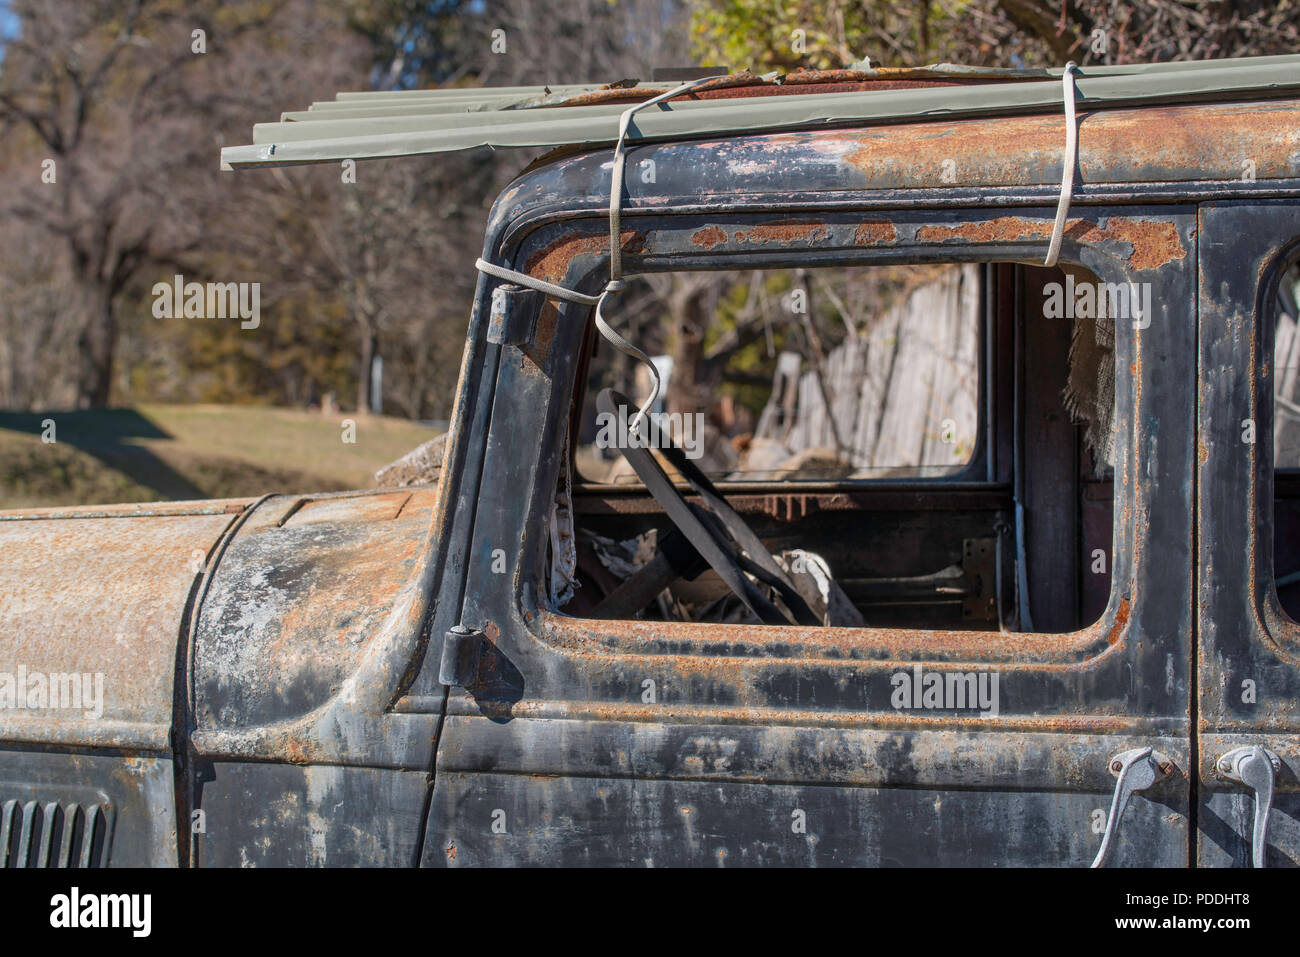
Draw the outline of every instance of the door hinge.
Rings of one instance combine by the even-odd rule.
[[[538,310],[536,301],[539,295],[536,291],[512,284],[497,286],[492,293],[487,336],[487,342],[499,345],[512,345],[523,347],[531,345],[534,339]]]
[[[476,683],[484,638],[484,632],[480,629],[459,625],[455,625],[445,635],[439,670],[439,680],[443,685],[451,687],[468,687]]]

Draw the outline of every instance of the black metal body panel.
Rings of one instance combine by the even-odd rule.
[[[1090,739],[1030,731],[1014,737],[980,732],[913,731],[885,732],[853,728],[517,719],[504,726],[468,718],[448,718],[424,855],[425,866],[507,865],[816,866],[1081,866],[1096,854],[1093,809],[1107,805],[1110,778],[1096,762],[1096,751],[1117,752],[1134,746],[1136,740],[1106,736]],[[1175,867],[1186,865],[1186,793],[1172,787],[1130,809],[1118,865]],[[1185,764],[1186,753],[1170,754]]]
[[[235,867],[268,866],[324,866],[409,867],[417,862],[427,784],[425,772],[321,764],[304,766],[213,761],[200,767],[202,832],[192,833],[196,866]]]
[[[74,823],[74,837],[84,832],[86,810],[98,807],[107,819],[105,839],[95,850],[90,865],[116,867],[165,867],[177,864],[177,842],[173,762],[165,757],[116,753],[72,753],[32,748],[0,751],[0,802],[34,803],[41,809],[29,854],[19,854],[20,836],[17,821],[9,830],[9,854],[0,849],[0,859],[8,867],[40,866],[37,845],[43,835],[50,845],[44,866],[58,866],[58,851],[70,820]],[[53,828],[43,811],[51,802],[60,806]],[[81,854],[72,854],[71,865],[80,866]],[[77,805],[79,812],[70,812],[70,805]]]
[[[1135,800],[1125,820],[1122,863],[1187,865],[1192,633],[1196,223],[1192,207],[1074,207],[1063,254],[1109,282],[1150,281],[1157,315],[1147,328],[1122,331],[1117,346],[1120,447],[1115,486],[1115,586],[1096,627],[1069,635],[976,636],[968,642],[937,641],[929,633],[868,629],[853,634],[775,627],[758,634],[711,627],[578,621],[549,613],[540,603],[544,530],[585,321],[585,309],[547,306],[538,320],[539,340],[526,347],[485,345],[486,301],[496,281],[481,278],[469,340],[482,354],[477,401],[458,411],[463,464],[446,477],[459,505],[448,535],[448,573],[465,576],[459,609],[445,592],[432,634],[462,623],[487,635],[478,682],[452,691],[439,745],[424,864],[630,863],[810,862],[807,841],[790,841],[789,814],[804,801],[818,814],[818,860],[831,863],[1085,865],[1097,849],[1093,811],[1109,804],[1111,754],[1147,743],[1170,756],[1178,770],[1159,792]],[[1007,211],[992,194],[980,209],[792,208],[836,184],[830,174],[797,196],[751,195],[741,181],[724,198],[713,195],[714,183],[690,179],[689,143],[674,156],[676,193],[624,218],[624,257],[628,271],[892,262],[1029,261],[1042,257],[1054,209],[1041,205]],[[533,172],[502,196],[484,257],[588,293],[601,288],[607,220],[582,206],[563,210],[553,201],[581,157]],[[890,674],[918,663],[940,670],[997,671],[1003,691],[999,717],[900,713],[890,707]],[[431,653],[411,692],[422,701],[438,692],[436,658]],[[1039,839],[1007,832],[1024,815],[1040,820]],[[492,572],[492,554],[499,547],[510,557],[505,575]]]
[[[1249,866],[1253,794],[1215,772],[1215,763],[1223,753],[1240,746],[1259,745],[1274,751],[1282,761],[1270,823],[1267,865],[1300,867],[1300,628],[1279,605],[1274,571],[1273,377],[1273,301],[1279,272],[1300,250],[1300,219],[1293,204],[1278,202],[1208,203],[1201,208],[1200,344],[1198,521],[1199,525],[1199,769],[1202,792],[1198,862],[1207,866]],[[1254,442],[1246,441],[1253,422]]]

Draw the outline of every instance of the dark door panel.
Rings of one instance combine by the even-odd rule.
[[[1300,862],[1300,838],[1295,825],[1296,771],[1300,766],[1300,627],[1280,606],[1274,579],[1273,526],[1271,296],[1276,273],[1292,254],[1300,231],[1293,202],[1206,204],[1200,214],[1199,470],[1197,512],[1199,525],[1198,582],[1199,646],[1198,650],[1200,806],[1198,860],[1206,866],[1250,865],[1255,798],[1252,787],[1225,774],[1220,759],[1241,747],[1261,746],[1278,758],[1264,860],[1267,866]]]
[[[1154,740],[1180,769],[1188,765],[1182,739],[1060,733],[897,731],[812,727],[717,726],[516,719],[506,725],[469,717],[450,719],[424,853],[425,866],[515,865],[740,866],[1088,866],[1100,846],[1099,822],[1108,810],[1114,778],[1107,772],[1107,756]],[[1187,865],[1187,780],[1181,770],[1131,803],[1122,820],[1111,866],[1180,867]],[[580,765],[590,774],[565,774]]]
[[[430,655],[413,690],[433,696],[441,673],[453,681],[439,742],[423,863],[717,863],[716,852],[741,862],[811,863],[809,842],[789,831],[790,815],[805,803],[818,862],[1086,866],[1097,852],[1114,785],[1113,758],[1133,748],[1152,747],[1168,759],[1168,776],[1132,799],[1120,823],[1112,865],[1184,865],[1188,862],[1193,568],[1196,342],[1194,209],[1170,207],[1076,208],[1063,253],[1107,283],[1150,282],[1154,311],[1145,323],[1116,324],[1116,444],[1112,589],[1100,621],[1066,634],[890,628],[839,629],[579,619],[545,607],[548,527],[588,315],[567,303],[521,325],[547,330],[544,346],[487,343],[489,283],[482,283],[469,337],[486,351],[487,380],[457,414],[471,447],[448,479],[466,505],[455,517],[465,540],[459,606],[440,604],[435,637],[460,624],[454,654]],[[863,234],[861,213],[827,211],[809,235],[818,248],[764,250],[772,263],[1041,261],[1054,209],[870,212],[876,230]],[[764,216],[720,213],[641,216],[629,271],[652,271],[672,262],[747,268],[758,254],[742,240]],[[596,251],[609,224],[594,217],[539,224],[516,247],[492,256],[516,269],[546,260],[544,250],[581,251],[545,278],[573,288],[591,288],[606,266]],[[999,677],[997,717],[966,709],[906,711],[892,704],[893,677],[916,668]],[[1078,536],[1059,535],[1065,556],[1052,574],[1078,574]],[[1077,475],[1072,458],[1051,473]]]

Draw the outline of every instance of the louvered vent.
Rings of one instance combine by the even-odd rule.
[[[110,805],[7,800],[0,804],[0,868],[56,868],[77,867],[86,868],[107,866],[114,812]]]

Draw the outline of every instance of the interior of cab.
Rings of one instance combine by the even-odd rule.
[[[1095,279],[1083,269],[968,263],[662,274],[637,279],[619,301],[618,330],[646,354],[654,368],[613,348],[589,328],[569,422],[566,462],[551,519],[549,586],[551,606],[566,615],[598,619],[990,631],[1072,632],[1101,618],[1110,596],[1115,410],[1114,317],[1061,310],[1062,296]],[[661,385],[654,403],[637,417],[658,376]]]

